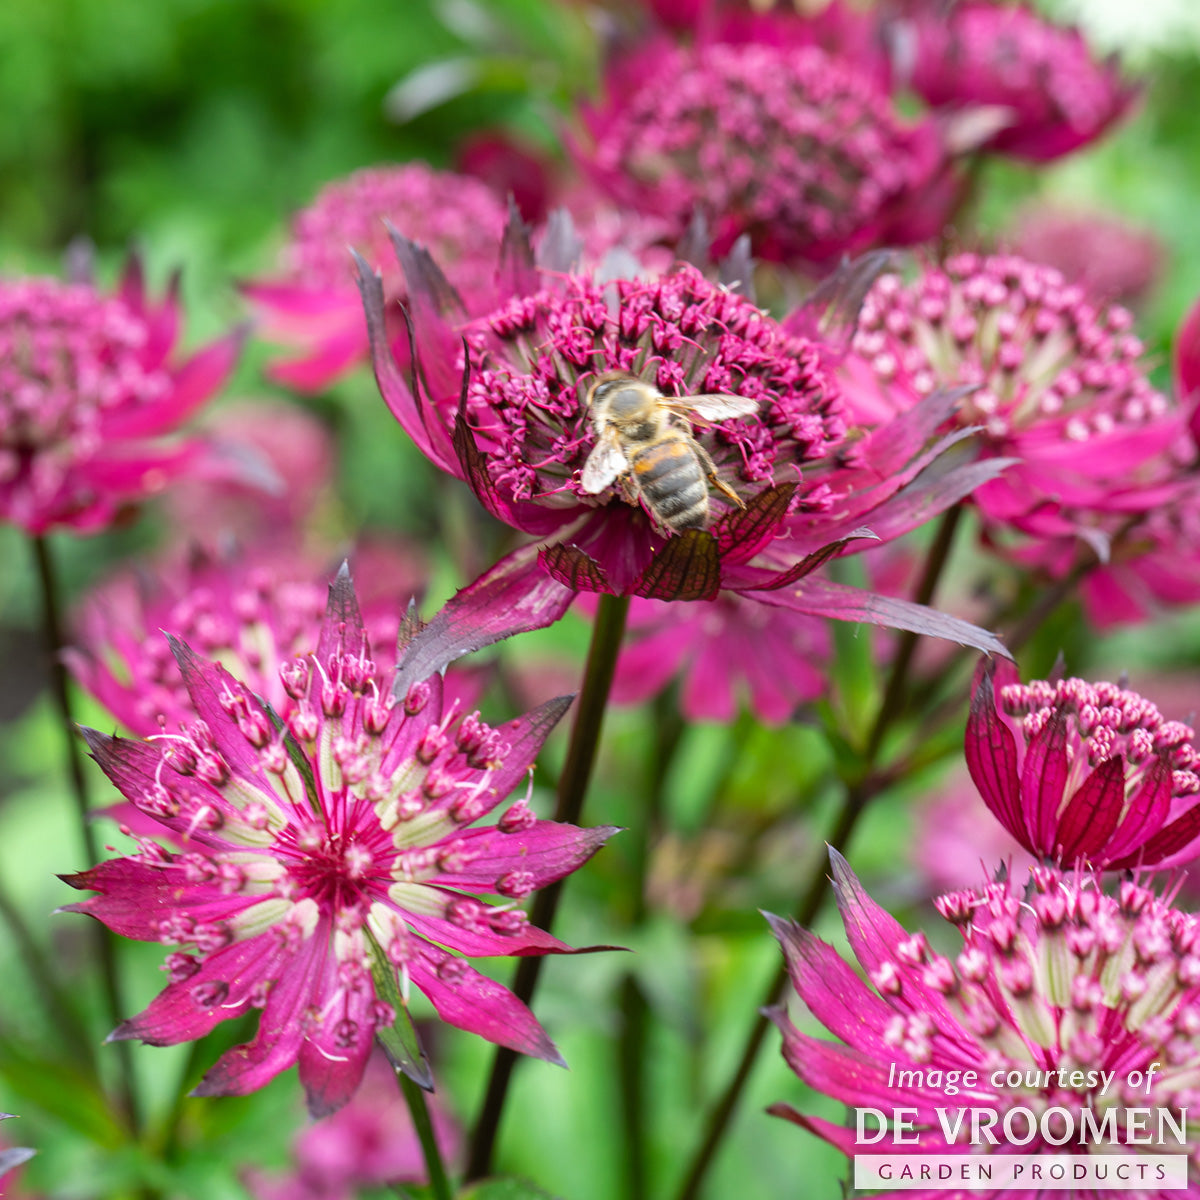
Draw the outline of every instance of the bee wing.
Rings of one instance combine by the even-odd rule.
[[[686,414],[690,412],[710,421],[720,421],[750,415],[756,412],[759,406],[758,400],[736,395],[715,393],[695,395],[683,398],[671,405]]]
[[[623,473],[629,469],[629,463],[613,430],[609,428],[601,433],[582,470],[580,483],[583,490],[589,494],[598,494],[608,487]]]

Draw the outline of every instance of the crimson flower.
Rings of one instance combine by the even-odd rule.
[[[1097,305],[1113,301],[1130,305],[1144,298],[1157,281],[1163,266],[1164,246],[1151,230],[1136,228],[1119,218],[1107,214],[1039,207],[1023,213],[1012,236],[1014,250],[1020,257],[1055,268],[1066,279],[1081,286]]]
[[[938,911],[962,933],[963,947],[953,958],[934,950],[923,932],[911,934],[867,895],[843,858],[831,852],[836,897],[851,948],[867,981],[828,945],[791,921],[768,917],[782,946],[791,983],[813,1016],[841,1041],[827,1041],[796,1029],[782,1006],[770,1014],[783,1033],[783,1056],[804,1084],[849,1106],[913,1110],[915,1144],[893,1141],[859,1144],[854,1129],[777,1104],[768,1110],[809,1130],[845,1153],[984,1154],[1000,1169],[1004,1155],[1049,1153],[1064,1147],[1035,1131],[1030,1142],[971,1145],[971,1123],[976,1109],[1002,1118],[1017,1107],[1050,1117],[1052,1137],[1062,1137],[1070,1119],[1078,1136],[1085,1110],[1099,1123],[1112,1109],[1117,1139],[1102,1153],[1138,1154],[1140,1147],[1127,1143],[1125,1109],[1164,1108],[1180,1123],[1198,1101],[1195,1032],[1200,1016],[1200,918],[1177,910],[1135,881],[1124,881],[1116,897],[1103,894],[1092,874],[1035,867],[1027,878],[989,882],[939,898]],[[938,1112],[965,1118],[955,1140],[945,1134]],[[926,1200],[944,1198],[948,1192],[925,1188],[907,1194]],[[1006,1187],[960,1194],[999,1197],[1015,1194]],[[1200,1194],[1195,1165],[1189,1165],[1189,1196]],[[1100,1199],[1116,1192],[1077,1189],[1075,1196]],[[1022,1187],[1019,1194],[1047,1198],[1061,1193]],[[1028,1122],[1013,1114],[1013,1128],[1023,1136]],[[963,1080],[967,1071],[975,1071],[973,1086]]]
[[[573,148],[581,169],[621,206],[671,220],[680,237],[697,211],[709,221],[717,255],[726,253],[741,234],[748,234],[754,254],[769,261],[823,264],[876,245],[919,242],[940,231],[956,198],[947,180],[942,139],[932,122],[912,124],[900,117],[884,87],[857,63],[783,33],[773,24],[766,32],[753,25],[730,31],[731,40],[698,39],[693,46],[678,46],[664,36],[609,64],[603,102],[583,111],[589,139]]]
[[[233,538],[242,543],[300,539],[311,524],[305,524],[332,494],[337,452],[330,430],[319,418],[294,403],[279,401],[243,401],[224,405],[200,426],[221,444],[243,446],[259,458],[283,485],[270,496],[238,479],[184,479],[171,489],[163,501],[176,543],[193,539],[215,547]]]
[[[539,259],[511,228],[507,237],[509,298],[495,310],[456,327],[451,315],[462,310],[432,258],[400,236],[394,241],[408,281],[415,366],[406,382],[387,343],[382,282],[363,263],[360,276],[376,374],[383,397],[407,433],[435,466],[466,481],[491,515],[541,542],[519,549],[468,588],[450,607],[487,605],[510,633],[558,619],[579,590],[670,600],[713,600],[723,588],[804,613],[885,624],[945,636],[1003,654],[992,635],[928,609],[806,578],[870,527],[875,536],[896,536],[954,503],[1006,463],[970,464],[930,480],[919,475],[949,443],[930,444],[954,397],[939,393],[882,429],[848,445],[842,404],[818,343],[777,323],[736,291],[710,281],[687,263],[656,279],[571,272],[579,244],[565,224],[541,243]],[[735,393],[758,401],[757,412],[695,433],[717,470],[743,497],[744,508],[713,492],[707,529],[662,531],[643,504],[614,485],[597,495],[584,490],[580,475],[597,441],[586,398],[592,381],[605,371],[629,372],[650,382],[666,397],[712,392]],[[432,655],[419,661],[430,671],[445,664]]]
[[[220,662],[243,684],[285,718],[296,705],[280,674],[281,665],[315,650],[326,615],[328,569],[324,560],[289,549],[255,547],[240,551],[196,549],[152,564],[120,570],[87,594],[74,617],[74,647],[67,652],[67,662],[77,681],[130,731],[145,738],[199,717],[170,646],[158,633],[165,629],[185,640],[195,653]],[[424,574],[422,558],[414,548],[382,543],[366,543],[353,554],[366,630],[379,669],[391,670],[400,622],[395,597],[418,595]],[[458,697],[469,704],[472,691]]]
[[[1105,681],[1093,684],[1074,678],[1019,684],[1013,667],[1007,663],[979,673],[973,692],[964,750],[970,775],[991,811],[1020,844],[1038,857],[1066,864],[1083,861],[1097,870],[1168,866],[1191,860],[1200,852],[1200,755],[1193,744],[1194,731],[1182,722],[1165,720],[1157,708],[1138,694]]]
[[[235,365],[242,334],[230,335],[180,362],[174,360],[180,319],[177,277],[161,302],[147,296],[139,260],[131,258],[116,293],[104,294],[93,283],[34,278],[0,280],[0,517],[38,536],[56,527],[91,533],[111,523],[123,506],[162,491],[175,477],[253,476],[252,464],[221,455],[217,447],[199,438],[175,440],[168,437],[219,389]]]
[[[541,744],[570,701],[558,699],[499,728],[445,704],[438,674],[393,692],[392,678],[375,664],[347,570],[334,584],[316,652],[280,664],[279,675],[293,707],[283,720],[220,665],[203,660],[178,639],[171,642],[198,719],[146,742],[85,732],[94,757],[125,797],[184,849],[142,839],[138,852],[65,879],[71,886],[100,893],[68,908],[89,914],[119,934],[172,947],[166,963],[171,982],[144,1012],[120,1025],[110,1037],[166,1046],[202,1037],[222,1021],[261,1009],[257,1037],[223,1055],[197,1088],[200,1095],[245,1094],[296,1063],[314,1116],[331,1112],[347,1101],[360,1083],[376,1031],[390,1028],[413,986],[425,994],[445,1022],[516,1050],[559,1062],[558,1052],[530,1011],[507,990],[478,973],[465,957],[567,953],[570,947],[531,925],[517,902],[582,865],[614,830],[585,830],[536,818],[525,798],[510,805],[494,824],[479,825],[526,776]]]
[[[1009,255],[991,256],[964,253],[927,267],[909,284],[893,273],[882,274],[868,293],[840,377],[848,407],[857,418],[872,425],[940,387],[969,385],[958,407],[957,420],[963,426],[982,426],[986,451],[1019,460],[1002,475],[976,490],[972,498],[988,523],[1039,538],[1078,537],[1103,544],[1107,519],[1160,505],[1178,486],[1162,455],[1185,435],[1186,410],[1152,387],[1144,373],[1142,343],[1132,331],[1133,317],[1119,305],[1100,309],[1055,270]]]
[[[913,19],[909,39],[913,43],[912,86],[932,107],[955,109],[998,108],[1002,126],[985,145],[987,149],[1038,162],[1056,159],[1096,140],[1129,111],[1135,92],[1121,81],[1116,63],[1096,61],[1079,30],[1052,24],[1026,4],[999,4],[984,0],[962,0],[947,13],[942,6],[930,7]]]
[[[376,1048],[368,1062],[360,1089],[343,1108],[334,1114],[307,1125],[294,1142],[295,1171],[274,1179],[255,1173],[247,1181],[256,1200],[353,1200],[361,1188],[401,1183],[427,1183],[427,1172],[420,1143],[393,1069],[383,1052]],[[457,1158],[462,1137],[435,1094],[427,1101],[442,1159],[449,1162]]]
[[[403,281],[389,243],[384,221],[435,252],[462,295],[473,300],[492,296],[497,249],[506,211],[491,189],[477,179],[413,162],[401,166],[369,168],[325,186],[311,205],[294,217],[291,239],[284,252],[281,278],[247,283],[242,288],[255,307],[264,336],[297,347],[300,356],[273,361],[267,372],[275,379],[306,392],[318,391],[367,358],[368,341],[347,247],[355,247],[384,277],[389,308],[404,297]],[[396,349],[402,353],[408,343],[399,336]]]

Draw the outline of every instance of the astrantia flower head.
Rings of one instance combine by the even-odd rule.
[[[711,222],[716,253],[724,254],[740,234],[749,234],[755,255],[772,261],[821,263],[877,244],[919,241],[938,231],[946,213],[934,184],[944,165],[940,141],[931,124],[911,126],[898,116],[887,93],[856,67],[813,45],[761,42],[706,42],[681,48],[664,39],[611,66],[604,105],[585,113],[592,144],[576,149],[581,165],[600,187],[624,206],[673,219],[680,235],[697,210]]]
[[[199,550],[138,569],[120,571],[88,595],[76,615],[75,646],[67,661],[78,682],[133,733],[148,737],[199,717],[171,650],[159,631],[167,630],[181,638],[200,656],[221,662],[237,679],[284,717],[290,715],[295,703],[281,678],[280,666],[316,648],[326,612],[328,569],[310,556],[279,550],[217,553]],[[400,623],[396,597],[417,595],[422,563],[415,549],[374,546],[355,554],[365,624],[377,666],[384,671],[392,666]]]
[[[847,936],[869,984],[830,947],[794,923],[771,917],[796,992],[815,1017],[842,1042],[830,1042],[798,1031],[781,1008],[772,1014],[783,1035],[783,1057],[805,1084],[850,1106],[915,1109],[915,1143],[876,1143],[875,1153],[1035,1154],[1077,1149],[1085,1112],[1099,1124],[1112,1114],[1111,1138],[1083,1137],[1098,1154],[1138,1153],[1127,1140],[1125,1109],[1166,1109],[1180,1128],[1195,1129],[1182,1113],[1200,1102],[1195,1080],[1200,1060],[1200,918],[1176,910],[1142,885],[1126,880],[1116,896],[1106,896],[1091,875],[1037,867],[1028,878],[991,883],[941,897],[938,911],[961,931],[964,948],[952,958],[935,952],[922,932],[911,934],[867,895],[841,856],[832,853],[835,888]],[[1069,1147],[1046,1139],[1036,1130],[1027,1144],[971,1142],[973,1109],[1001,1119],[1016,1107],[1030,1110],[1034,1124],[1051,1108],[1051,1138],[1062,1137],[1071,1122],[1076,1134]],[[798,1123],[851,1156],[861,1150],[854,1130],[779,1104],[769,1111]],[[956,1142],[947,1141],[937,1110],[950,1117],[966,1109]],[[1013,1129],[1024,1139],[1029,1123],[1026,1114],[1013,1113]],[[1118,1191],[1076,1190],[1078,1197],[1120,1196]],[[910,1194],[934,1200],[946,1191],[922,1190]],[[961,1084],[964,1071],[975,1071],[975,1087]],[[1020,1194],[1055,1196],[1032,1186]],[[1009,1189],[965,1195],[1013,1195]]]
[[[258,457],[281,484],[270,496],[238,479],[205,480],[184,479],[163,500],[176,544],[193,539],[215,548],[234,539],[242,543],[300,541],[319,520],[308,521],[332,495],[337,451],[330,429],[317,416],[292,402],[256,400],[224,405],[200,426],[223,444],[241,447]]]
[[[368,276],[363,281],[380,390],[405,429],[438,466],[467,480],[494,517],[540,538],[554,533],[571,540],[542,555],[544,566],[571,588],[681,598],[715,595],[720,580],[715,557],[735,550],[745,560],[777,531],[806,464],[824,459],[845,435],[840,400],[812,342],[786,333],[745,298],[710,282],[693,267],[683,266],[662,278],[600,280],[589,274],[539,278],[531,271],[528,286],[488,315],[467,323],[464,338],[427,303],[415,309],[417,346],[427,397],[403,382],[384,343],[379,293]],[[587,399],[591,384],[605,372],[621,372],[644,379],[666,397],[722,392],[747,397],[759,405],[753,416],[713,423],[707,431],[695,431],[722,480],[745,497],[747,511],[713,491],[708,532],[689,529],[690,539],[664,532],[641,497],[629,497],[615,484],[594,495],[585,489],[580,475],[597,442]],[[689,556],[712,554],[708,569],[684,589],[669,562],[682,540]],[[734,546],[729,524],[747,517],[750,534]]]
[[[1162,270],[1164,249],[1162,243],[1151,231],[1139,229],[1113,215],[1039,207],[1024,213],[1013,235],[1013,247],[1021,257],[1056,268],[1067,279],[1082,286],[1094,303],[1113,301],[1130,304],[1142,299],[1156,282]]]
[[[256,1200],[348,1200],[359,1189],[401,1183],[427,1183],[427,1171],[420,1143],[394,1070],[382,1050],[377,1049],[371,1054],[360,1089],[340,1111],[305,1127],[294,1142],[295,1171],[274,1179],[250,1172],[246,1182]],[[453,1162],[458,1156],[462,1139],[458,1128],[441,1103],[439,1093],[427,1097],[431,1119],[443,1161]]]
[[[510,992],[476,972],[465,956],[526,955],[568,951],[566,945],[530,925],[519,904],[529,893],[573,871],[591,856],[613,830],[583,830],[538,819],[523,799],[506,808],[496,823],[471,828],[494,811],[526,776],[542,742],[568,703],[559,699],[499,728],[444,704],[441,676],[420,680],[393,696],[393,678],[376,665],[346,572],[331,589],[328,613],[316,652],[282,664],[278,671],[293,708],[281,727],[244,684],[177,641],[173,644],[198,720],[146,742],[87,733],[93,755],[120,791],[182,849],[143,840],[139,852],[67,878],[72,886],[100,894],[70,907],[98,918],[116,933],[169,946],[169,985],[143,1013],[122,1024],[113,1035],[165,1046],[202,1037],[221,1021],[261,1009],[256,1039],[225,1054],[201,1081],[199,1095],[244,1094],[296,1063],[314,1115],[332,1111],[354,1094],[363,1073],[375,1031],[397,1019],[387,994],[422,990],[444,1021],[514,1049],[559,1062],[557,1051],[533,1016]]]
[[[519,232],[506,234],[507,301],[486,315],[455,326],[453,292],[429,255],[400,237],[395,244],[409,284],[416,367],[405,381],[388,344],[382,283],[363,263],[359,273],[377,380],[385,400],[405,430],[434,465],[466,481],[492,516],[543,542],[520,547],[454,601],[484,604],[509,633],[551,623],[581,590],[668,600],[714,600],[723,587],[808,614],[911,628],[1004,653],[992,635],[919,607],[828,587],[800,595],[794,586],[871,526],[878,536],[898,536],[961,498],[1000,469],[1004,460],[955,468],[934,482],[915,478],[958,436],[935,439],[954,398],[938,393],[842,451],[846,432],[840,397],[804,321],[791,332],[732,289],[711,282],[686,263],[654,279],[571,272],[579,244],[565,222],[541,242],[538,258]],[[610,373],[649,390],[640,395],[656,416],[676,398],[684,414],[670,414],[665,433],[687,447],[706,500],[699,520],[677,532],[620,465],[607,486],[584,480],[602,436],[613,434],[593,410],[593,384]],[[740,415],[699,418],[689,406],[690,396],[739,396]]]
[[[163,490],[173,478],[187,474],[220,474],[234,469],[203,442],[166,439],[221,386],[236,361],[241,338],[231,335],[181,363],[173,362],[180,318],[176,283],[159,304],[147,298],[139,264],[133,260],[117,292],[106,295],[91,283],[38,278],[0,280],[0,517],[38,535],[58,526],[89,533],[110,523],[122,506]]]
[[[942,790],[912,808],[914,827],[908,841],[907,857],[920,878],[922,895],[934,895],[973,886],[983,875],[992,876],[1001,869],[1022,879],[1036,861],[991,814],[965,769],[956,767],[953,775]]]
[[[1194,732],[1187,724],[1166,720],[1155,706],[1138,694],[1108,682],[1091,684],[1075,678],[1019,684],[1011,664],[997,664],[995,672],[981,671],[974,689],[965,745],[968,770],[989,808],[1021,845],[1039,857],[1068,865],[1081,860],[1097,870],[1165,866],[1188,861],[1200,852],[1200,755],[1193,744]]]
[[[488,299],[493,291],[499,241],[505,222],[505,207],[488,186],[473,177],[437,170],[417,161],[402,166],[370,168],[324,187],[312,205],[295,216],[291,240],[283,253],[283,279],[250,283],[242,289],[259,310],[264,336],[301,347],[302,357],[275,362],[269,369],[274,378],[306,391],[318,390],[367,357],[368,345],[348,247],[354,247],[383,275],[388,303],[404,298],[403,280],[389,242],[385,221],[433,252],[462,296],[470,303]],[[395,329],[397,351],[404,352],[408,341]]]
[[[958,405],[959,423],[982,426],[990,451],[1021,460],[973,497],[987,519],[1043,536],[1077,532],[1088,524],[1089,514],[1154,505],[1162,500],[1157,456],[1179,438],[1185,427],[1184,412],[1145,379],[1142,343],[1132,331],[1132,315],[1118,305],[1100,309],[1056,271],[1013,256],[952,255],[943,266],[927,266],[911,284],[892,273],[881,276],[867,296],[841,377],[849,409],[870,424],[939,387],[968,384],[974,388]]]
[[[939,5],[915,19],[913,87],[932,106],[959,109],[981,106],[998,106],[1004,119],[1002,127],[987,143],[987,148],[1034,161],[1052,160],[1094,141],[1129,110],[1134,91],[1122,82],[1116,64],[1096,60],[1078,29],[1055,26],[1025,4],[1008,5],[982,0],[965,0],[947,12]]]

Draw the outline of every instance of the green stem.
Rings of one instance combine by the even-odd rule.
[[[91,820],[89,793],[72,705],[67,673],[62,657],[65,645],[58,578],[49,544],[43,535],[30,537],[40,587],[44,641],[50,661],[50,679],[63,730],[65,757],[78,819],[85,858],[89,867],[99,863],[100,853]],[[97,921],[92,924],[95,955],[100,966],[107,1019],[113,1029],[121,1022],[124,1010],[116,961],[116,937],[106,928]],[[132,1134],[136,1139],[141,1128],[130,1045],[126,1040],[115,1043],[118,1073],[117,1100]]]
[[[0,885],[0,917],[9,928],[25,966],[45,1004],[52,1022],[66,1040],[71,1055],[85,1065],[93,1075],[97,1074],[96,1058],[91,1038],[79,1015],[66,999],[53,970],[19,909],[5,890]]]
[[[396,1071],[397,1076],[421,1146],[427,1170],[433,1200],[452,1200],[452,1192],[443,1160],[437,1142],[424,1091],[401,1071]]]
[[[646,1097],[647,1041],[651,1012],[647,997],[635,971],[624,973],[619,990],[620,1028],[617,1057],[617,1071],[626,1176],[625,1194],[629,1200],[645,1200],[648,1193],[648,1152],[649,1119]],[[678,688],[670,686],[653,700],[654,733],[646,773],[645,801],[630,824],[633,844],[631,926],[635,929],[642,925],[648,913],[647,888],[652,851],[662,831],[667,779],[687,726],[680,712]]]
[[[886,787],[892,775],[875,772],[876,763],[888,731],[904,710],[910,670],[919,635],[907,632],[901,635],[882,701],[867,736],[862,775],[846,784],[843,799],[826,840],[828,845],[842,852],[848,844],[870,800]],[[696,1200],[754,1066],[770,1023],[761,1011],[779,1002],[787,983],[786,969],[778,967],[757,1014],[735,1071],[709,1114],[698,1149],[691,1160],[677,1200]],[[919,604],[930,604],[950,554],[963,511],[959,504],[944,514],[925,561],[923,572],[913,598]],[[825,857],[820,858],[793,916],[801,925],[810,925],[822,906],[830,883]]]
[[[554,820],[572,824],[579,823],[598,747],[609,694],[623,636],[630,598],[601,594],[593,629],[576,716],[557,792]],[[499,1127],[517,1054],[506,1048],[497,1049],[482,1106],[470,1144],[466,1178],[467,1182],[489,1175]],[[532,924],[549,932],[554,920],[565,880],[561,880],[538,891],[529,914]],[[530,1006],[539,981],[543,958],[531,956],[519,960],[513,987],[514,995]]]

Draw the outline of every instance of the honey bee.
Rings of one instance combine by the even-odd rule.
[[[693,438],[689,416],[716,421],[749,415],[759,408],[756,400],[731,394],[705,394],[674,398],[665,397],[656,388],[633,375],[614,371],[599,375],[588,391],[587,402],[597,441],[582,470],[580,483],[584,491],[595,496],[619,479],[626,499],[632,504],[642,499],[658,525],[668,532],[707,528],[709,517],[709,495],[706,480],[741,509],[746,504],[720,477],[708,452]]]

